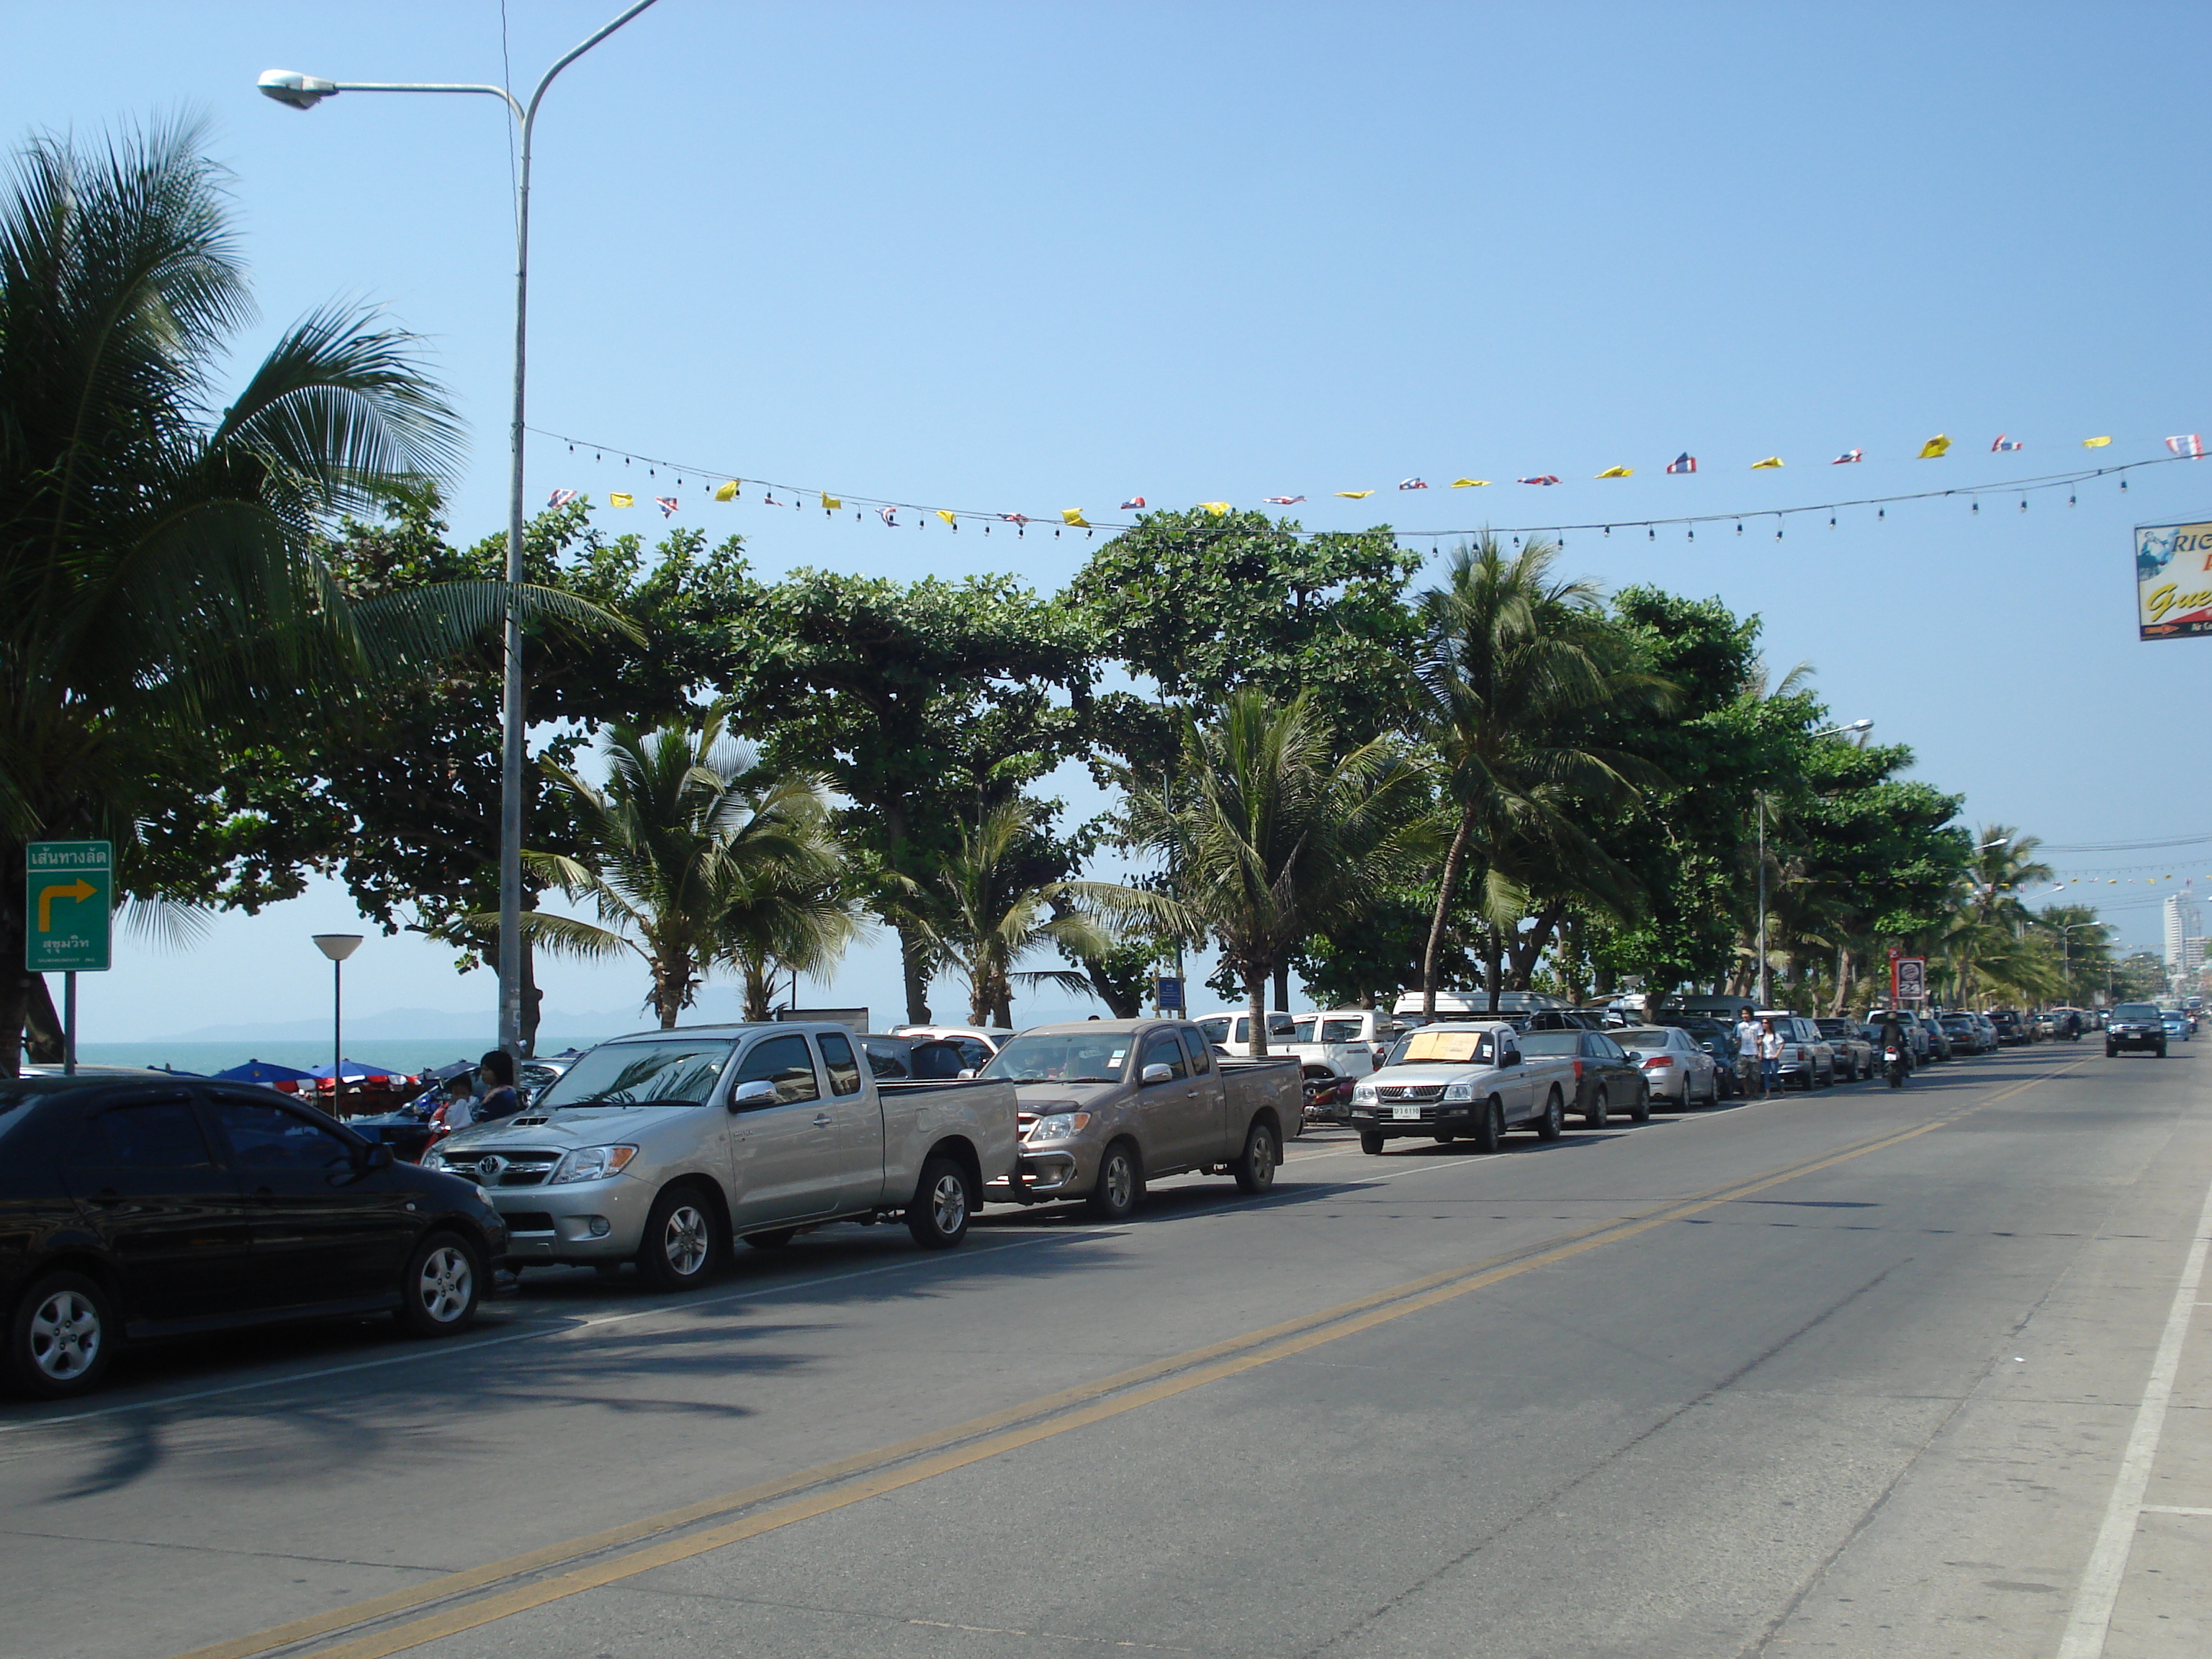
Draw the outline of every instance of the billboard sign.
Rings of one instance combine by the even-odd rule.
[[[2139,640],[2153,640],[2212,634],[2212,522],[2138,526],[2135,532],[2136,572],[2138,584]]]
[[[1926,959],[1915,957],[1900,957],[1894,962],[1894,977],[1897,999],[1902,1000],[1915,1001],[1924,1000],[1926,994]]]

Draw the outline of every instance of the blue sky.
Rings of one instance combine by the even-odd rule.
[[[2157,453],[2166,434],[2212,429],[2199,282],[2207,249],[2199,83],[2212,27],[2203,8],[1115,5],[755,6],[663,0],[558,82],[541,118],[533,258],[532,423],[746,477],[1030,515],[1304,494],[1309,526],[1446,528],[1741,511],[2014,477]],[[2212,513],[2212,474],[2177,465],[2018,505],[1944,502],[1726,532],[1570,535],[1566,564],[1614,586],[1645,580],[1761,614],[1776,666],[1810,659],[1838,720],[1870,717],[1969,812],[2074,844],[2209,831],[2200,704],[2212,643],[2134,641],[2129,527]],[[510,149],[493,100],[347,94],[301,115],[252,91],[270,66],[361,80],[501,80],[498,0],[364,6],[112,4],[18,9],[0,80],[15,133],[198,111],[229,165],[267,327],[338,295],[373,298],[425,337],[475,435],[453,523],[472,538],[502,522],[511,292]],[[807,563],[899,576],[1001,568],[1055,586],[1096,544],[1035,532],[1017,541],[708,501],[539,441],[528,467],[533,502],[555,486],[677,494],[682,522],[742,532],[763,573]],[[88,1036],[152,1036],[263,1010],[273,1019],[312,1016],[325,990],[307,933],[345,921],[343,896],[326,892],[252,920],[226,919],[193,960],[140,956],[85,991]],[[356,1006],[491,1006],[488,976],[455,981],[442,950],[374,939],[348,970]],[[616,8],[509,0],[507,53],[523,84]],[[631,1006],[635,975],[556,969],[551,1002],[574,1012]],[[896,1011],[896,978],[879,951],[806,994]],[[2153,910],[2116,910],[2132,945],[2155,941]],[[1938,431],[1955,441],[1942,461],[1911,459]],[[1661,471],[1686,447],[1701,459],[1694,478]]]

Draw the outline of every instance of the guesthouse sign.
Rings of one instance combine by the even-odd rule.
[[[2135,532],[2136,570],[2138,587],[2139,639],[2154,640],[2212,634],[2212,522],[2138,526]]]

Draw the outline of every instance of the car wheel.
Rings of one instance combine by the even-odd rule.
[[[1273,1127],[1266,1121],[1255,1121],[1249,1127],[1242,1154],[1231,1169],[1239,1189],[1248,1194],[1263,1194],[1272,1188],[1280,1154]]]
[[[1597,1130],[1607,1127],[1609,1117],[1607,1092],[1603,1087],[1594,1091],[1589,1109],[1583,1115],[1583,1125],[1586,1129]]]
[[[965,1166],[956,1158],[940,1152],[926,1160],[906,1212],[907,1226],[916,1244],[926,1249],[945,1249],[958,1245],[968,1231],[975,1206],[970,1176]]]
[[[1109,1146],[1102,1158],[1097,1179],[1085,1203],[1094,1218],[1112,1221],[1125,1220],[1134,1212],[1143,1195],[1142,1178],[1133,1147],[1127,1141],[1118,1141]]]
[[[1642,1083],[1639,1087],[1637,1096],[1631,1106],[1630,1112],[1632,1121],[1638,1123],[1647,1123],[1651,1116],[1651,1096],[1648,1083]]]
[[[796,1236],[797,1228],[785,1228],[744,1235],[744,1243],[755,1249],[765,1251],[781,1250],[791,1243]]]
[[[2154,1051],[2155,1057],[2162,1060],[2166,1058],[2167,1051],[2165,1044],[2161,1042]]]
[[[1477,1151],[1484,1154],[1495,1153],[1501,1149],[1505,1128],[1502,1103],[1493,1096],[1488,1100],[1483,1111],[1481,1125],[1474,1138]]]
[[[1546,1141],[1555,1141],[1562,1136],[1565,1126],[1562,1094],[1555,1085],[1550,1091],[1543,1115],[1538,1121],[1536,1127],[1540,1139]]]
[[[2107,1058],[2116,1057],[2118,1051],[2116,1046],[2109,1043],[2106,1046],[2105,1054]]]
[[[65,1399],[83,1394],[99,1386],[111,1362],[117,1327],[106,1294],[94,1280],[76,1273],[46,1273],[33,1282],[18,1304],[9,1324],[6,1378],[19,1391],[45,1399]]]
[[[1380,1132],[1363,1130],[1359,1135],[1359,1143],[1362,1152],[1367,1155],[1380,1155],[1383,1151],[1385,1138]]]
[[[641,1273],[655,1288],[665,1291],[684,1290],[708,1280],[721,1257],[719,1218],[703,1194],[694,1187],[677,1184],[664,1190],[656,1199],[648,1214],[637,1260]]]
[[[482,1254],[474,1243],[457,1233],[440,1231],[428,1234],[415,1247],[401,1278],[398,1319],[411,1334],[426,1337],[449,1335],[465,1329],[474,1321],[484,1274]]]

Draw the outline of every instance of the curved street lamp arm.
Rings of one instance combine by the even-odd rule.
[[[506,88],[492,84],[336,82],[333,90],[339,92],[452,93],[487,94],[503,100],[519,121],[524,118],[524,108]]]

